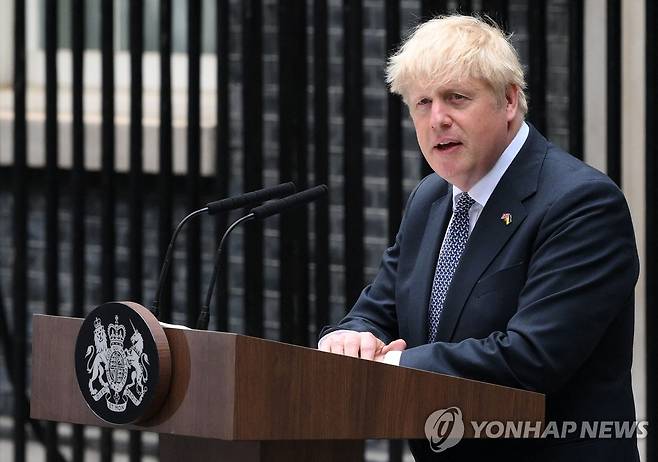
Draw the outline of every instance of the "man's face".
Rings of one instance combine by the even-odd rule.
[[[498,100],[489,86],[477,79],[466,79],[434,88],[413,88],[409,93],[408,102],[418,141],[424,157],[434,171],[447,181],[463,190],[467,191],[490,170],[517,132],[511,128],[515,121],[521,122],[517,115],[517,88],[509,87],[504,103]]]

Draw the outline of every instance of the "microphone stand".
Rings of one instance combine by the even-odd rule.
[[[201,308],[197,321],[196,329],[203,330],[207,330],[209,322],[209,307],[214,289],[216,280],[221,264],[222,259],[221,258],[225,242],[229,234],[240,224],[255,218],[255,214],[252,212],[237,220],[228,227],[223,236],[217,249],[214,260],[213,271],[204,302]]]

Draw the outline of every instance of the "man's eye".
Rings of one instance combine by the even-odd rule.
[[[418,106],[421,106],[426,105],[431,103],[431,100],[428,98],[421,98],[417,103]]]
[[[460,94],[454,93],[449,96],[449,99],[455,101],[460,101],[465,100],[468,98],[465,96]]]

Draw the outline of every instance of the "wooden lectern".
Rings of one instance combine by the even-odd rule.
[[[165,328],[172,355],[172,377],[169,393],[160,411],[143,425],[122,427],[160,433],[160,460],[164,462],[185,460],[252,461],[363,461],[363,439],[392,439],[425,438],[424,427],[427,417],[436,410],[456,406],[461,409],[464,421],[544,421],[544,397],[540,394],[480,382],[326,353],[312,349],[230,333]],[[74,369],[74,345],[83,319],[35,315],[33,325],[32,396],[31,418],[112,427],[94,415],[87,406],[78,387]],[[471,426],[465,425],[465,438],[474,436]]]

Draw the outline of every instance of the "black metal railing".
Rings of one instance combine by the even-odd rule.
[[[14,401],[13,416],[14,460],[20,462],[25,460],[26,446],[26,425],[28,414],[26,394],[27,386],[27,319],[28,315],[27,294],[27,246],[26,242],[27,228],[27,185],[25,180],[27,168],[26,76],[26,47],[25,2],[15,2],[14,9],[15,18],[14,25],[14,128],[13,135],[14,145],[13,168],[13,247],[14,255],[12,279],[13,287],[11,299],[13,303],[12,350],[5,353],[13,356],[13,395]]]
[[[317,330],[343,313],[359,295],[370,271],[367,254],[381,251],[394,237],[402,215],[405,195],[420,175],[431,172],[418,153],[400,98],[385,93],[381,71],[377,87],[364,64],[375,60],[381,63],[419,19],[451,11],[472,12],[475,5],[509,31],[523,29],[530,93],[530,121],[550,132],[552,102],[547,96],[547,19],[550,13],[544,1],[379,1],[273,0],[215,1],[214,33],[216,74],[214,128],[208,130],[205,118],[202,58],[203,19],[209,0],[186,1],[187,113],[175,112],[173,1],[159,0],[159,17],[144,15],[144,0],[130,0],[128,11],[128,36],[130,72],[128,123],[116,118],[122,91],[114,80],[117,67],[115,1],[101,0],[100,24],[88,24],[87,1],[70,0],[71,46],[71,137],[62,137],[58,90],[63,69],[57,67],[59,1],[45,0],[43,19],[45,78],[45,165],[28,166],[26,1],[15,0],[12,165],[0,167],[2,208],[11,209],[11,233],[0,268],[11,268],[0,281],[7,302],[0,313],[2,344],[12,390],[14,461],[25,461],[29,424],[37,440],[45,445],[48,460],[58,460],[65,441],[58,440],[58,425],[30,422],[27,414],[29,318],[35,299],[43,302],[44,312],[81,317],[95,305],[122,295],[147,304],[155,277],[176,219],[205,201],[293,179],[300,189],[312,184],[329,183],[331,197],[308,210],[262,223],[253,222],[236,233],[216,288],[211,325],[220,330],[238,329],[252,336],[270,336],[299,345],[313,345]],[[230,218],[222,215],[208,227],[196,221],[187,227],[161,301],[161,319],[194,323],[217,240]],[[563,53],[567,55],[569,84],[562,96],[569,99],[569,149],[580,158],[583,152],[583,1],[569,2],[562,13],[569,25]],[[620,179],[620,55],[619,2],[610,0],[609,43],[608,103],[615,110],[608,120],[608,163],[613,179]],[[86,54],[89,30],[99,32],[101,67],[100,171],[89,170],[90,124],[84,102]],[[158,28],[159,73],[157,124],[157,146],[147,145],[143,119],[149,108],[142,104],[150,69],[141,70],[145,58],[144,29]],[[73,461],[82,461],[89,442],[80,426],[74,426],[71,441]],[[102,461],[110,461],[116,451],[113,432],[102,429],[99,447]],[[132,462],[141,459],[145,447],[139,433],[132,433],[127,447]],[[377,118],[382,148],[374,154],[365,151],[373,138],[363,135]],[[365,207],[385,214],[383,229],[369,229]],[[366,185],[366,177],[385,180],[385,198],[380,201]],[[33,249],[32,227],[45,226],[45,242]],[[403,444],[392,443],[389,461],[402,461]],[[202,174],[205,153],[210,153],[212,175]],[[43,252],[44,267],[36,266],[29,254]],[[62,149],[70,150],[70,165],[62,169]],[[175,159],[185,158],[184,174],[174,169]],[[143,169],[147,159],[157,159],[155,172]],[[528,13],[521,18],[510,13],[513,6]],[[45,281],[43,292],[30,287],[36,281]],[[369,40],[381,40],[376,48],[363,38],[370,29]],[[125,149],[128,167],[117,164]],[[96,264],[90,249],[98,249],[100,264]],[[45,199],[43,206],[32,205],[38,195]],[[647,46],[647,56],[655,51],[655,41]],[[655,72],[655,61],[648,61],[648,72]],[[117,143],[126,128],[127,143]],[[651,232],[655,227],[653,214],[648,216]],[[119,287],[119,280],[128,280],[127,290]],[[37,210],[45,219],[34,218]]]

